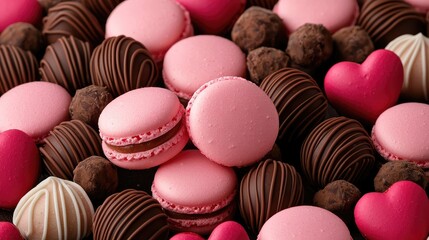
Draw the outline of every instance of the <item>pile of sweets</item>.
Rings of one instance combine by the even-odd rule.
[[[314,239],[429,240],[429,43],[429,2],[421,0],[81,0],[0,0],[0,239],[96,239],[249,240]]]

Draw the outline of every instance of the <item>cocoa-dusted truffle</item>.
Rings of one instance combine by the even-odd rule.
[[[128,189],[121,192],[113,194],[106,199],[101,206],[98,207],[93,218],[93,235],[94,239],[102,240],[119,239],[134,239],[159,240],[168,239],[169,233],[169,226],[167,220],[167,216],[163,211],[161,206],[158,201],[144,191]]]
[[[372,0],[370,1],[364,1],[361,11],[356,24],[360,26],[367,31],[373,42],[376,48],[383,48],[391,41],[397,37],[406,34],[415,34],[426,31],[427,25],[423,15],[419,13],[409,4],[402,0]]]
[[[90,69],[92,80],[94,85],[102,86],[106,86],[111,94],[116,97],[128,91],[143,87],[154,86],[158,79],[158,68],[149,51],[139,42],[129,37],[127,37],[123,36],[112,37],[105,39],[99,46],[95,48],[90,63]]]
[[[314,80],[307,74],[297,69],[291,68],[283,68],[267,76],[261,83],[260,88],[270,97],[277,109],[279,116],[280,125],[278,138],[288,143],[303,141],[310,131],[320,123],[325,117],[328,105],[327,100],[324,96],[322,91]]]
[[[304,190],[301,177],[294,167],[288,164],[278,161],[269,159],[259,163],[257,167],[252,168],[241,180],[240,188],[239,203],[240,213],[246,224],[254,233],[259,232],[265,222],[274,214],[286,208],[302,204],[304,199]]]
[[[99,22],[103,24],[105,23],[107,18],[115,7],[125,0],[81,0],[84,5],[90,10],[99,21]]]
[[[270,10],[259,7],[250,7],[238,18],[233,27],[231,34],[232,39],[243,51],[247,52],[262,46],[278,48],[283,48],[286,46],[287,38],[285,27],[281,18]]]
[[[68,180],[73,180],[73,171],[79,162],[93,155],[102,156],[103,153],[101,145],[101,140],[97,132],[88,125],[79,120],[72,120],[70,121],[64,121],[50,132],[48,136],[43,139],[39,147],[45,170],[51,175]]]
[[[270,10],[274,8],[274,7],[278,1],[279,0],[247,0],[246,5],[247,3],[247,7],[256,6],[262,7]]]
[[[348,223],[353,220],[353,215],[354,207],[361,196],[360,190],[354,185],[344,180],[336,180],[326,185],[324,189],[320,190],[314,195],[313,200],[314,205],[320,207],[324,208],[332,212],[341,218],[344,222]]]
[[[382,165],[374,179],[374,185],[375,191],[382,192],[386,191],[390,186],[399,181],[404,180],[412,181],[418,184],[424,188],[426,188],[428,181],[422,168],[413,163],[405,161],[391,161]]]
[[[72,95],[74,95],[75,91],[91,84],[89,66],[91,55],[91,48],[89,42],[84,42],[72,36],[68,37],[62,37],[52,44],[47,47],[44,55],[40,63],[40,67],[39,69],[42,81],[46,81],[58,84],[63,87]]]
[[[39,56],[41,52],[44,48],[44,43],[42,33],[36,28],[32,24],[23,22],[18,22],[10,25],[4,29],[0,36],[0,44],[9,45],[13,45],[22,49],[28,51],[32,52],[35,56]]]
[[[331,56],[333,52],[333,42],[331,34],[324,26],[320,24],[316,24],[306,23],[300,27],[290,34],[286,52],[290,57],[292,62],[292,66],[304,69],[315,69],[321,65],[328,60]]]
[[[284,52],[280,50],[274,48],[264,47],[260,47],[249,52],[247,56],[247,67],[249,72],[250,80],[259,85],[265,77],[274,72],[289,65],[289,56]]]
[[[342,179],[356,185],[364,180],[371,171],[375,164],[374,150],[371,139],[366,131],[358,121],[344,117],[333,117],[325,120],[313,129],[304,141],[301,148],[300,158],[302,170],[305,176],[312,185],[317,187],[322,188],[332,181]]]
[[[71,35],[83,41],[87,41],[93,46],[97,46],[104,38],[104,32],[100,24],[94,15],[79,1],[62,2],[49,9],[47,16],[43,20],[43,28],[42,33],[48,44],[52,44],[61,37]]]
[[[95,129],[98,129],[98,119],[101,113],[104,108],[113,98],[107,88],[102,86],[89,85],[89,86],[77,90],[75,94],[72,99],[69,109],[71,119],[81,120]]]
[[[34,55],[30,51],[25,51],[18,47],[10,45],[0,45],[0,96],[9,90],[17,85],[38,80],[38,63]]]
[[[332,37],[334,42],[335,52],[335,59],[337,62],[342,61],[350,61],[360,63],[362,63],[373,50],[374,52],[374,46],[371,39],[366,31],[362,28],[358,26],[350,26],[341,29],[334,33]]]
[[[85,191],[93,202],[100,203],[107,197],[115,192],[117,188],[118,184],[118,175],[116,167],[112,163],[106,159],[102,157],[98,156],[91,156],[80,162],[78,164],[73,172],[73,181],[80,185]]]

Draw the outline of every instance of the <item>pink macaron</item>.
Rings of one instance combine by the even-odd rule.
[[[226,76],[210,81],[199,88],[188,103],[186,110],[186,118],[188,131],[191,139],[195,146],[208,158],[222,165],[242,167],[256,163],[271,150],[276,140],[279,128],[279,118],[276,108],[271,100],[262,89],[253,83],[240,77]]]
[[[0,33],[7,27],[14,23],[20,22],[24,22],[36,25],[39,24],[42,16],[42,8],[40,5],[38,0],[0,0],[0,6],[1,4],[0,13]]]
[[[249,237],[244,227],[239,223],[235,221],[225,221],[217,226],[212,232],[209,237],[208,240],[249,240]]]
[[[166,52],[174,43],[182,39],[193,35],[193,29],[188,11],[181,5],[174,0],[128,0],[122,2],[112,11],[107,20],[106,25],[106,38],[114,36],[124,35],[132,38],[142,43],[149,51],[156,62],[161,63]]]
[[[245,77],[246,73],[246,59],[245,55],[235,43],[228,39],[213,35],[198,35],[181,40],[172,46],[165,55],[163,66],[163,77],[165,85],[171,90],[175,92],[179,97],[185,100],[189,100],[198,88],[207,82],[213,79],[224,76],[234,76]]]
[[[185,111],[176,95],[172,92],[166,89],[155,87],[147,87],[133,90],[119,96],[109,103],[103,110],[100,115],[98,124],[102,143],[103,150],[107,158],[117,166],[128,169],[147,169],[161,164],[169,160],[181,151],[188,141],[188,135],[186,131],[184,116]]]
[[[209,160],[197,150],[187,150],[180,153],[175,157],[158,168],[155,174],[152,187],[152,193],[154,198],[158,200],[167,214],[171,229],[175,231],[193,232],[204,235],[209,233],[220,223],[232,218],[234,211],[234,201],[237,191],[237,176],[232,168],[226,167]]]
[[[5,222],[4,221],[0,222],[0,239],[13,240],[24,240],[24,239],[19,230],[15,225],[9,222]]]

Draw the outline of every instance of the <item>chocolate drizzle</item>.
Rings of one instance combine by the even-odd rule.
[[[148,50],[139,42],[129,37],[121,36],[109,38],[103,41],[99,46],[95,48],[90,61],[90,69],[92,80],[94,85],[103,86],[107,87],[114,97],[116,97],[128,91],[143,87],[154,86],[158,79],[158,68]]]
[[[260,86],[273,102],[279,114],[279,119],[280,123],[279,130],[279,139],[284,140],[289,143],[295,141],[302,141],[313,128],[324,119],[327,109],[327,101],[317,83],[307,74],[299,70],[291,68],[283,68],[267,76],[262,82]]]
[[[91,84],[89,65],[91,54],[91,48],[89,42],[84,42],[72,36],[68,37],[62,37],[57,41],[46,48],[46,51],[44,56],[40,63],[40,72],[42,80],[58,84],[68,90],[68,92],[73,96],[76,90],[87,86]]]
[[[265,222],[274,214],[286,208],[302,204],[304,199],[304,190],[301,177],[294,167],[288,164],[269,159],[262,162],[256,167],[252,169],[242,178],[240,186],[240,195],[239,203],[240,213],[246,224],[254,233],[259,232]]]
[[[371,139],[366,131],[358,121],[344,117],[335,117],[327,119],[318,125],[308,136],[303,143],[300,157],[302,169],[304,174],[311,184],[320,188],[324,187],[329,183],[335,180],[345,180],[355,185],[368,175],[375,163],[374,150]]]
[[[364,1],[360,14],[357,21],[357,24],[366,30],[377,48],[383,48],[391,41],[397,37],[406,34],[415,34],[426,31],[426,24],[424,16],[416,11],[414,8],[404,1],[400,0],[372,0],[370,1]]]
[[[82,40],[91,43],[92,47],[98,45],[104,38],[104,32],[100,24],[96,18],[81,2],[75,1],[68,1],[66,2],[62,2],[49,9],[47,16],[43,20],[43,29],[42,33],[49,44],[53,43],[61,37],[71,35]]]
[[[104,24],[106,20],[114,8],[122,2],[125,0],[82,0],[82,2],[97,18],[101,24]]]
[[[167,216],[163,211],[159,203],[146,192],[137,190],[128,189],[121,192],[110,195],[97,210],[93,219],[93,231],[94,239],[104,240],[105,239],[134,239],[157,240],[168,239],[169,233],[169,226],[167,222]]]
[[[88,125],[79,120],[72,120],[63,122],[52,130],[48,136],[43,139],[40,147],[39,148],[46,171],[50,174],[57,177],[69,180],[73,180],[73,171],[79,162],[93,155],[102,156],[103,153],[101,145],[101,140],[97,132]]]
[[[17,47],[10,45],[0,45],[0,96],[12,88],[23,83],[25,83],[38,80],[38,76],[37,71],[38,67],[38,63],[35,57],[31,52],[23,50]]]

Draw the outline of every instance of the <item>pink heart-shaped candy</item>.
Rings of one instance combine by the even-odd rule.
[[[400,94],[403,82],[403,67],[400,58],[394,53],[388,50],[381,49],[372,52],[362,64],[351,62],[340,62],[332,66],[327,73],[324,80],[324,88],[329,102],[333,105],[336,110],[345,115],[370,124],[373,124],[382,112],[396,103]]]
[[[423,240],[429,235],[429,200],[424,190],[420,186],[413,182],[409,181],[399,181],[394,184],[387,190],[383,193],[372,192],[364,195],[358,202],[355,207],[354,213],[356,225],[365,238],[371,240]]]
[[[220,224],[213,230],[208,239],[209,240],[249,240],[249,237],[246,231],[243,226],[238,223],[234,221],[227,221]]]

